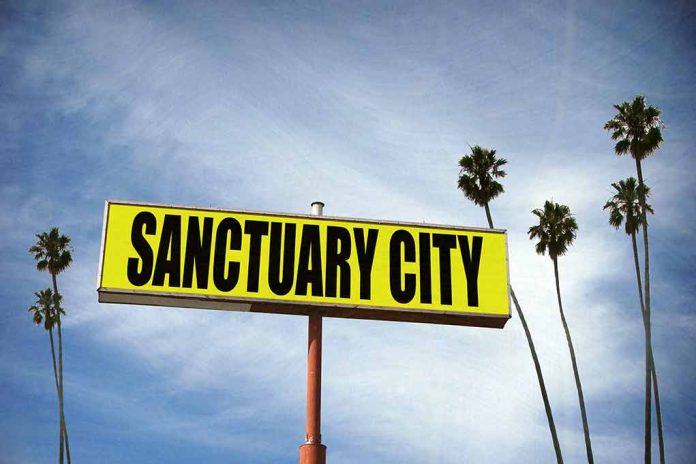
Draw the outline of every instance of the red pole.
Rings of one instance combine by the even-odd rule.
[[[322,317],[319,312],[308,316],[308,351],[307,374],[307,400],[305,444],[300,446],[300,464],[326,464],[326,446],[321,443],[321,378],[322,356]],[[312,205],[312,215],[322,216],[324,203],[315,201]]]
[[[326,464],[326,446],[321,443],[321,432],[320,428],[321,418],[321,369],[322,347],[322,317],[316,313],[308,317],[308,357],[307,380],[307,404],[306,437],[305,444],[300,446],[300,464]]]

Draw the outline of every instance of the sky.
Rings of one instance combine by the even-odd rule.
[[[504,193],[490,205],[496,226],[508,230],[511,280],[537,346],[566,463],[585,461],[582,427],[570,360],[558,313],[551,260],[536,254],[526,231],[535,222],[531,212],[549,198],[569,206],[579,225],[577,240],[559,262],[564,307],[576,349],[596,462],[635,463],[643,458],[644,347],[629,237],[609,226],[604,204],[612,194],[611,183],[636,174],[632,158],[616,156],[604,123],[616,113],[612,105],[640,95],[662,110],[665,125],[663,146],[642,164],[655,214],[650,223],[654,352],[660,385],[668,463],[691,463],[696,449],[696,313],[696,216],[693,148],[696,144],[696,9],[693,2],[271,2],[0,1],[0,387],[0,464],[41,463],[56,459],[57,407],[47,332],[32,324],[27,308],[34,303],[33,293],[51,284],[27,252],[37,234],[55,226],[72,238],[74,262],[57,280],[68,316],[64,319],[65,404],[74,462],[135,463],[289,463],[298,461],[298,446],[304,441],[307,317],[97,303],[96,285],[104,204],[106,199],[305,214],[314,200],[324,201],[326,215],[486,227],[485,213],[457,191],[458,161],[475,144],[494,149],[507,161]],[[321,433],[331,463],[553,463],[554,453],[530,354],[519,319],[514,315],[503,330],[325,318]]]

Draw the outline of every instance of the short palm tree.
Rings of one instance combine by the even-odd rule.
[[[32,313],[32,319],[35,324],[40,325],[43,323],[44,329],[48,332],[50,344],[54,377],[57,393],[60,393],[58,378],[53,331],[57,317],[57,313],[62,311],[60,304],[60,295],[55,295],[50,288],[35,293],[36,299],[36,303],[27,309]]]
[[[657,150],[663,140],[661,130],[664,126],[659,109],[650,105],[646,105],[644,96],[636,96],[632,102],[625,102],[614,106],[618,113],[613,118],[605,123],[604,129],[610,131],[612,139],[617,141],[614,148],[617,155],[630,154],[635,161],[639,188],[644,189],[644,183],[641,162]],[[649,244],[648,227],[645,196],[639,192],[639,200],[641,208],[641,225],[643,233],[644,255],[644,276],[645,299],[644,303],[647,324],[645,333],[646,345],[651,347],[651,302],[649,260]],[[651,369],[649,365],[649,356],[646,356],[646,368],[645,391],[646,402],[645,413],[645,463],[649,464],[651,460],[651,411],[650,407],[651,399]],[[665,463],[663,436],[660,417],[658,423],[658,437],[660,445],[660,462]]]
[[[493,222],[488,203],[504,192],[504,188],[496,179],[504,177],[506,173],[502,168],[507,162],[504,158],[496,158],[496,151],[483,148],[477,145],[471,148],[471,154],[463,156],[459,161],[460,171],[458,182],[458,187],[468,199],[485,209],[489,227],[494,228]],[[550,404],[538,357],[536,352],[531,333],[514,291],[510,285],[511,296],[526,336],[537,375],[548,423],[558,464],[563,463],[563,459]]]
[[[609,221],[610,225],[617,229],[624,225],[624,232],[631,237],[640,304],[643,315],[645,311],[644,304],[636,236],[642,223],[642,218],[640,200],[641,195],[649,197],[649,188],[645,183],[642,187],[638,186],[635,178],[630,177],[615,183],[611,183],[616,193],[604,204],[604,210],[609,209],[610,216]],[[653,213],[652,207],[646,201],[645,206],[648,212]]]
[[[28,251],[34,255],[38,271],[48,271],[51,276],[54,296],[59,299],[59,293],[57,283],[57,275],[66,269],[72,261],[70,237],[60,234],[58,227],[54,227],[48,232],[44,232],[36,235],[37,241]],[[55,324],[57,328],[58,338],[58,388],[60,419],[60,440],[59,461],[63,463],[63,452],[64,446],[68,464],[71,462],[68,435],[64,412],[63,356],[61,311],[56,311]]]
[[[642,218],[640,202],[641,197],[646,198],[645,207],[647,212],[654,213],[652,206],[646,202],[649,195],[649,187],[644,183],[642,187],[638,186],[635,178],[630,177],[617,183],[611,183],[616,193],[605,204],[604,209],[609,209],[610,214],[609,223],[618,230],[623,224],[625,233],[631,237],[639,300],[644,326],[646,332],[648,323],[645,310],[636,236],[642,223]],[[652,379],[652,388],[654,394],[661,462],[664,462],[664,454],[662,434],[662,419],[658,384],[655,364],[651,346],[646,343],[646,366]],[[649,397],[646,397],[647,408],[650,409]]]
[[[556,288],[560,314],[570,354],[578,395],[584,431],[586,450],[589,464],[593,464],[593,456],[583,393],[576,358],[570,333],[563,309],[560,289],[558,267],[558,257],[564,255],[576,237],[578,226],[568,207],[551,201],[546,201],[543,209],[536,209],[531,212],[538,218],[538,225],[530,227],[528,232],[530,239],[538,239],[536,246],[536,252],[543,255],[547,253],[553,262]]]

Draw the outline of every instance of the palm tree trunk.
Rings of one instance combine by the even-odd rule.
[[[524,330],[533,360],[541,392],[548,423],[557,460],[557,464],[563,464],[561,449],[549,400],[542,372],[531,334],[525,318],[512,287],[510,285],[510,291],[512,299]],[[489,226],[492,230],[494,227],[488,204],[485,204],[485,209]]]
[[[560,314],[568,345],[570,353],[573,370],[577,389],[583,425],[588,463],[593,464],[593,456],[585,405],[575,354],[569,329],[564,314],[562,303],[560,289],[557,258],[553,258],[555,279],[558,301]]]
[[[63,432],[65,440],[65,446],[66,452],[67,464],[71,464],[70,451],[68,435],[67,427],[65,421],[65,417],[63,416],[62,418]]]
[[[645,205],[645,196],[639,193],[639,198],[641,209],[641,214],[643,234],[644,254],[644,271],[645,275],[644,279],[645,289],[645,309],[644,313],[646,322],[645,327],[646,347],[651,347],[651,319],[649,265],[649,248],[647,215]],[[648,365],[646,369],[646,385],[645,389],[646,393],[645,424],[645,463],[650,464],[651,460],[651,419],[650,396],[651,393],[650,384],[651,379]],[[644,185],[640,160],[635,157],[639,188],[639,192],[643,192],[643,185]],[[649,354],[645,359],[649,363]]]
[[[556,455],[557,463],[562,464],[563,460],[559,441],[551,408],[540,365],[535,348],[532,337],[524,316],[513,289],[510,287],[511,295],[526,336],[527,340],[532,356],[539,384],[543,400],[548,423],[552,437],[553,444]]]
[[[488,222],[490,228],[492,229],[494,228],[492,218],[488,204],[486,203],[484,206]]]
[[[57,310],[57,316],[58,340],[58,357],[59,401],[60,419],[61,441],[61,447],[59,455],[61,464],[63,461],[63,443],[64,443],[67,459],[67,463],[71,464],[69,445],[67,437],[67,430],[64,413],[64,394],[63,371],[63,360],[62,337],[62,328],[60,314],[60,310]],[[54,293],[57,297],[59,294],[57,286],[56,274],[51,273]]]
[[[52,331],[50,329],[49,334],[51,348],[52,360],[55,384],[56,384],[57,393],[60,398],[61,391],[61,387],[59,383],[56,363],[55,348]],[[67,458],[68,463],[70,463],[70,456],[68,435],[67,428],[65,424],[65,420],[63,415],[61,415],[60,420],[60,424],[62,425],[61,434],[61,438],[64,438],[64,442]],[[59,440],[59,444],[61,451],[63,448],[63,444],[61,443],[63,440]],[[60,405],[59,407],[59,414],[60,412]],[[60,451],[59,453],[59,460],[60,458]]]
[[[650,369],[650,374],[652,378],[652,385],[654,397],[657,423],[659,449],[660,455],[660,463],[665,464],[664,444],[660,401],[657,377],[656,370],[652,348],[646,341],[646,362],[650,365],[645,367]],[[647,324],[641,279],[636,237],[634,231],[631,236],[634,260],[641,313],[644,325],[644,329],[647,331]],[[651,404],[646,397],[647,408]]]
[[[52,329],[48,330],[48,331],[50,343],[52,359],[52,363],[55,383],[57,391],[57,394],[59,391],[59,385],[57,372],[57,368],[55,350],[54,340],[53,336]]]
[[[652,354],[652,350],[651,348],[650,357],[652,378],[654,393],[655,405],[657,422],[658,436],[659,449],[660,457],[660,463],[665,464],[665,456],[664,443],[661,412],[659,395],[658,382],[655,365],[654,364],[654,358]]]
[[[48,331],[50,343],[52,359],[52,363],[55,383],[58,397],[60,398],[60,387],[58,377],[56,360],[54,339],[52,329],[49,329]],[[63,438],[63,431],[61,425],[60,427],[62,416],[60,416],[60,405],[59,407],[59,462],[62,462]]]

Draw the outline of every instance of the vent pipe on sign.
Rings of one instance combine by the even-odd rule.
[[[311,214],[317,216],[322,216],[323,214],[323,209],[325,205],[322,201],[316,201],[311,204],[311,208],[312,208]]]

